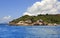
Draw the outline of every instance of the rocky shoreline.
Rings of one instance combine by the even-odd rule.
[[[15,24],[9,23],[10,26],[59,26],[60,24],[48,24],[46,25],[42,24],[44,25],[32,24]]]
[[[17,22],[19,23],[8,23],[11,25],[22,26],[55,26],[60,25],[55,23],[50,23],[44,22],[44,21],[40,19],[41,20],[37,20],[37,21],[32,23],[32,21],[31,20],[21,21]]]

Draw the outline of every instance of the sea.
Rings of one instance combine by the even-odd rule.
[[[37,26],[39,25],[33,26],[21,26],[23,25],[19,26],[13,25],[4,24],[0,24],[0,38],[60,38],[60,26],[59,25],[57,26]]]

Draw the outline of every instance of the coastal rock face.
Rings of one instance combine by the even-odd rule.
[[[17,25],[30,25],[24,22],[18,22]]]
[[[19,25],[32,25],[32,22],[29,20],[25,20],[27,21],[20,21],[16,24]]]
[[[55,26],[59,24],[53,23],[55,24],[49,23],[48,26]]]
[[[30,21],[32,20],[20,21],[16,24],[18,25],[43,25],[44,24],[42,19],[38,20],[35,22]]]
[[[42,19],[38,20],[35,22],[30,21],[32,20],[20,21],[17,23],[16,24],[17,25],[27,25],[25,26],[29,25],[27,26],[32,25],[30,26],[37,25],[44,25],[44,23]],[[15,24],[15,23],[9,23],[11,24]]]

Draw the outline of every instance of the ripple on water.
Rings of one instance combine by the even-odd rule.
[[[0,24],[0,38],[60,38],[60,26],[3,26],[5,25],[1,26]]]

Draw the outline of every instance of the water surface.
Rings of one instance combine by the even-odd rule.
[[[60,26],[10,26],[6,24],[0,24],[0,38],[60,38]]]

